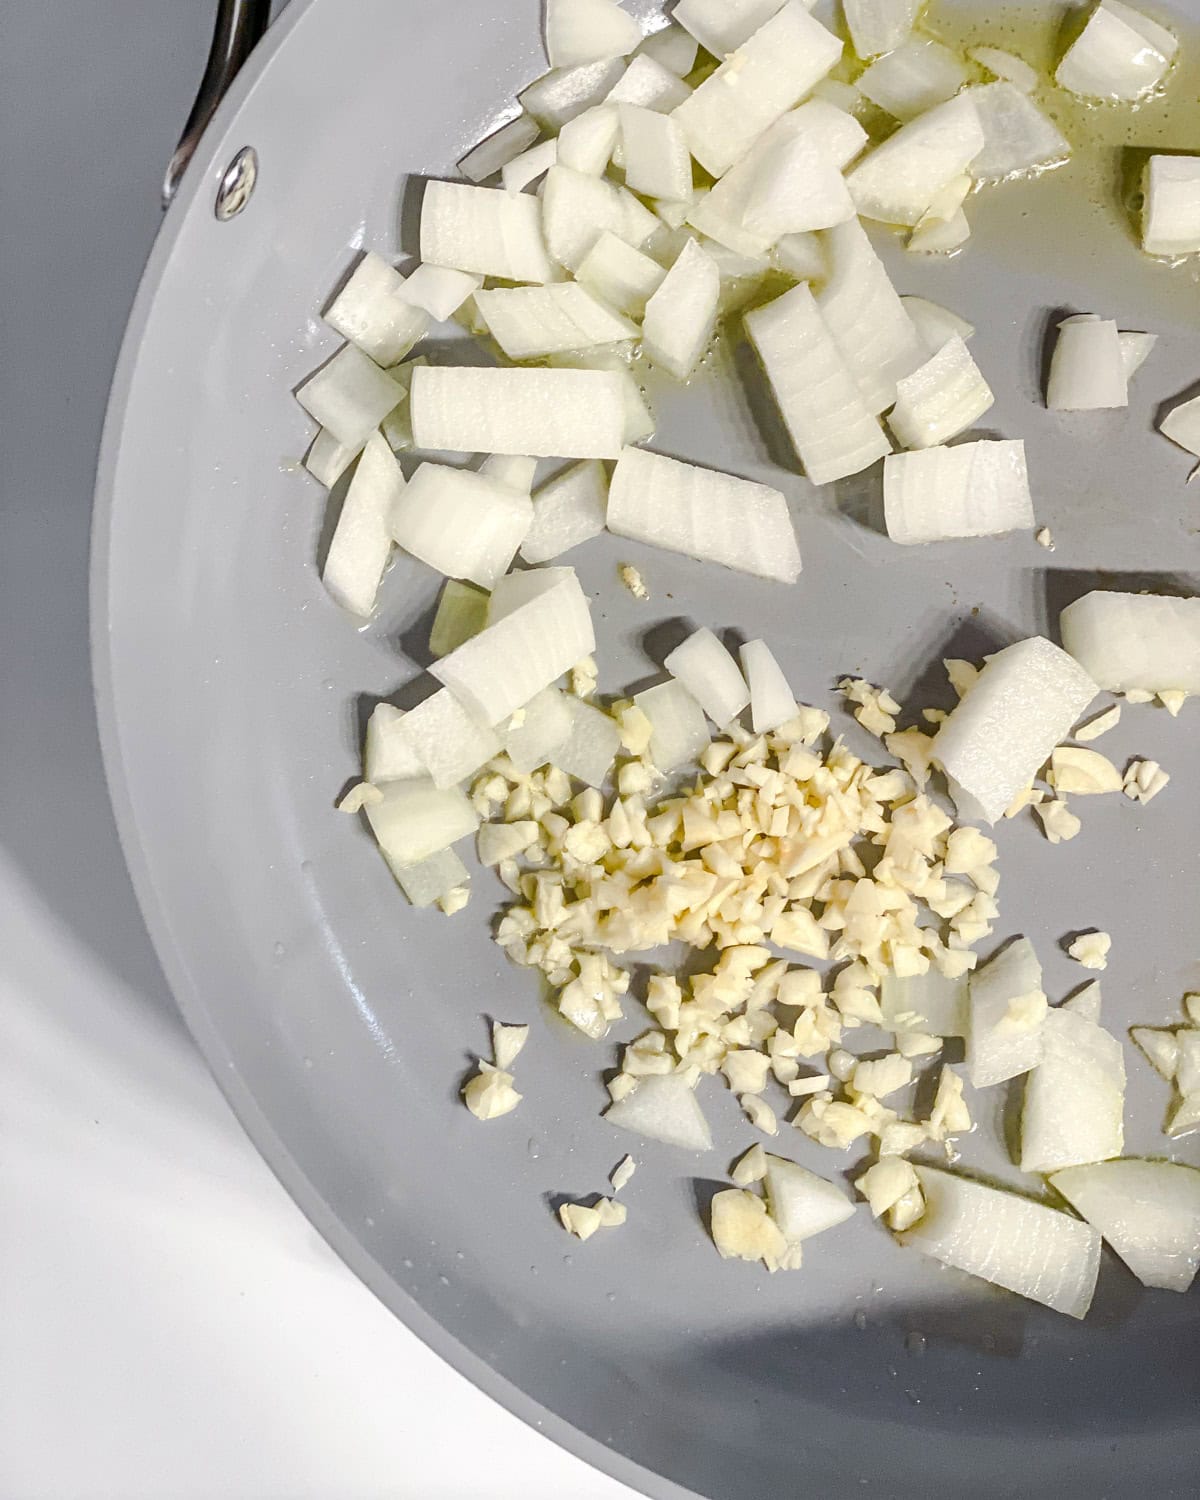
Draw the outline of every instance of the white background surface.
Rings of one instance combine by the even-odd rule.
[[[203,65],[214,0],[0,0],[0,236],[0,412],[0,976],[0,1500],[404,1499],[617,1500],[633,1493],[589,1469],[491,1403],[421,1345],[331,1256],[243,1136],[179,1022],[139,921],[111,823],[96,746],[86,662],[86,555],[92,476],[109,376],[138,275],[158,223],[157,187]]]

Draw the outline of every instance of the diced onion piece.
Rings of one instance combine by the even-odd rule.
[[[909,38],[894,50],[872,63],[856,81],[858,91],[895,118],[906,121],[954,96],[968,80],[968,71],[959,58],[941,43],[929,38]]]
[[[642,1077],[634,1091],[625,1098],[609,1106],[603,1117],[609,1123],[651,1139],[692,1151],[706,1151],[712,1148],[711,1132],[692,1088],[682,1073]]]
[[[695,66],[698,50],[696,40],[682,25],[675,22],[647,35],[639,45],[637,55],[650,58],[680,78],[685,78]]]
[[[618,353],[611,346],[581,353],[577,352],[551,357],[549,362],[557,368],[571,368],[604,370],[612,374],[619,386],[624,416],[624,436],[626,445],[644,441],[654,434],[655,420],[641,388]]]
[[[1081,34],[1065,53],[1054,75],[1059,86],[1084,97],[1135,100],[1156,87],[1163,79],[1179,45],[1173,33],[1119,0],[1103,0],[1093,12]]]
[[[1165,1132],[1170,1139],[1177,1139],[1200,1130],[1200,1094],[1184,1095],[1174,1107],[1166,1123]]]
[[[510,575],[530,592],[498,616],[495,611],[486,629],[431,666],[431,673],[454,691],[467,707],[487,724],[496,725],[595,650],[595,639],[588,603],[572,568],[540,569],[532,575]]]
[[[977,1088],[989,1087],[1029,1071],[1042,1061],[1047,1002],[1042,986],[1042,970],[1030,941],[1019,937],[970,975],[966,1062],[971,1084]]]
[[[614,471],[608,498],[607,526],[612,533],[781,582],[793,583],[800,572],[801,560],[784,496],[770,487],[635,448],[625,448]]]
[[[605,782],[620,747],[620,729],[610,715],[575,697],[567,697],[566,704],[571,720],[568,736],[556,750],[553,757],[554,764],[567,773],[590,786],[599,787]]]
[[[503,189],[510,193],[519,193],[545,175],[558,159],[557,143],[553,139],[538,144],[506,164],[502,170],[501,176]]]
[[[1046,393],[1046,406],[1053,410],[1091,410],[1123,407],[1128,404],[1127,380],[1115,321],[1088,317],[1073,318],[1060,322],[1052,356]]]
[[[397,363],[429,330],[429,318],[404,295],[405,279],[374,252],[368,250],[325,314],[325,321],[379,365],[384,367]]]
[[[951,181],[966,172],[985,145],[984,129],[968,92],[936,106],[906,124],[866,156],[848,175],[847,184],[860,214],[871,219],[908,226],[916,225],[928,210],[937,193]]]
[[[652,362],[667,370],[677,379],[686,380],[694,373],[715,332],[721,278],[716,265],[695,239],[689,239],[661,284],[647,302],[643,322],[643,347]]]
[[[386,416],[403,398],[403,388],[355,345],[348,343],[296,391],[296,400],[339,443],[358,451]]]
[[[1120,331],[1118,335],[1122,363],[1127,383],[1147,360],[1157,342],[1158,336],[1154,334],[1131,331]]]
[[[529,195],[431,179],[425,186],[420,223],[420,250],[423,262],[512,281],[542,283],[556,279],[543,236],[539,201]]]
[[[522,153],[535,142],[539,134],[538,123],[527,114],[522,113],[498,128],[458,161],[458,169],[471,183],[482,183],[500,171],[506,163]]]
[[[841,55],[842,43],[808,13],[799,0],[790,0],[746,41],[674,111],[687,137],[692,155],[715,177],[723,175],[785,111],[794,107],[833,66]]]
[[[880,997],[884,1028],[897,1033],[923,1033],[939,1037],[966,1036],[969,1018],[968,976],[945,977],[932,965],[926,974],[903,978],[889,971],[883,975]]]
[[[884,503],[889,538],[901,544],[925,543],[944,539],[998,535],[1035,526],[1023,441],[980,441],[887,456],[884,465]]]
[[[536,694],[521,710],[523,717],[519,725],[505,729],[502,737],[503,747],[518,773],[527,774],[550,762],[571,733],[574,721],[570,699],[556,688],[549,687]]]
[[[599,237],[578,268],[577,280],[597,297],[619,312],[630,316],[641,317],[644,313],[647,302],[661,284],[666,274],[662,266],[608,230]]]
[[[1022,59],[1005,50],[989,46],[979,46],[969,49],[968,56],[997,78],[1008,82],[1025,94],[1030,94],[1037,88],[1038,75],[1035,69]]]
[[[1021,1124],[1020,1170],[1045,1174],[1118,1156],[1124,1144],[1123,1125],[1125,1070],[1122,1046],[1111,1034],[1082,1015],[1061,1009],[1048,1011],[1043,1028],[1043,1058],[1026,1079]]]
[[[1131,1038],[1160,1076],[1169,1081],[1175,1077],[1179,1058],[1179,1043],[1173,1030],[1143,1027],[1135,1027],[1130,1030]]]
[[[463,781],[500,750],[500,741],[493,731],[473,718],[449,690],[442,688],[405,714],[400,724],[400,730],[438,789],[455,786]]]
[[[548,60],[553,68],[570,68],[630,54],[641,42],[641,31],[637,21],[612,0],[545,0],[545,35]]]
[[[442,589],[429,638],[429,650],[434,657],[447,655],[484,628],[487,620],[488,594],[468,582],[449,578]]]
[[[465,794],[458,788],[438,789],[425,777],[390,781],[382,787],[383,799],[365,807],[366,815],[385,858],[393,869],[405,868],[428,858],[474,832],[480,820]]]
[[[710,54],[719,59],[735,51],[767,21],[781,9],[784,0],[680,0],[672,13],[677,24],[686,29]]]
[[[599,176],[607,169],[621,131],[617,106],[605,103],[593,106],[563,126],[557,138],[557,161],[562,165],[578,172]]]
[[[483,452],[566,458],[616,458],[624,447],[625,403],[621,382],[615,373],[588,370],[508,369],[427,366],[414,370],[410,398],[415,445],[433,451]]]
[[[486,457],[480,465],[478,471],[484,477],[504,485],[522,495],[530,495],[539,460],[526,456],[493,454]]]
[[[625,182],[632,191],[653,197],[684,200],[692,191],[692,172],[691,159],[681,128],[672,117],[641,106],[622,103],[618,105],[625,162]]]
[[[352,447],[341,443],[326,429],[322,428],[317,433],[304,460],[304,466],[322,486],[331,489],[362,450],[362,445]]]
[[[1123,1159],[1073,1167],[1054,1174],[1050,1184],[1092,1225],[1145,1286],[1179,1292],[1188,1291],[1200,1266],[1200,1170],[1175,1162]]]
[[[700,705],[679,681],[670,681],[636,694],[633,701],[653,726],[648,750],[651,761],[660,772],[667,774],[682,766],[696,762],[710,738],[703,711]]]
[[[967,342],[975,332],[974,326],[947,308],[921,297],[913,295],[905,295],[900,298],[920,336],[930,353],[937,353],[951,337],[957,336]]]
[[[817,308],[843,358],[853,374],[869,411],[874,415],[895,403],[898,382],[916,372],[929,357],[905,308],[860,222],[855,217],[822,235],[831,274],[816,295]]]
[[[855,209],[839,167],[805,134],[794,134],[778,143],[758,165],[742,219],[747,230],[773,243],[785,234],[812,231],[841,224],[855,217]]]
[[[419,356],[389,369],[387,373],[395,382],[401,391],[401,400],[384,418],[380,425],[380,429],[394,451],[398,453],[411,449],[413,445],[411,426],[411,412],[408,398],[413,370],[428,364],[426,356]]]
[[[1195,397],[1174,407],[1159,423],[1159,430],[1174,443],[1195,455],[1200,457],[1200,397]]]
[[[1066,1013],[1079,1016],[1098,1025],[1101,1018],[1102,995],[1099,981],[1090,981],[1067,1000],[1062,1003],[1061,1010]]]
[[[953,782],[951,789],[962,817],[993,823],[1000,819],[1019,793],[1029,785],[1056,745],[1062,741],[1097,693],[1097,686],[1074,658],[1042,637],[1033,637],[1003,649],[988,660],[968,692],[942,724],[934,740],[933,756]]]
[[[798,1243],[839,1225],[854,1215],[855,1206],[838,1187],[793,1161],[767,1153],[765,1183],[771,1216],[789,1242]]]
[[[415,269],[400,288],[399,294],[404,300],[425,311],[436,321],[447,321],[482,284],[483,277],[471,273],[423,263]]]
[[[765,641],[758,639],[743,643],[739,650],[741,667],[750,692],[751,720],[755,734],[768,733],[794,717],[797,711],[795,698],[781,667]]]
[[[518,96],[523,108],[549,131],[556,131],[588,109],[603,102],[613,86],[626,70],[622,59],[615,58],[573,68],[552,70],[529,85]]]
[[[367,782],[378,787],[392,781],[427,777],[425,767],[402,729],[404,713],[390,704],[381,702],[376,705],[368,721],[365,738],[364,759],[364,775]]]
[[[966,93],[974,104],[983,130],[985,141],[983,148],[971,165],[971,174],[977,182],[997,182],[1063,163],[1071,154],[1070,144],[1058,129],[1024,93],[1006,80],[969,88]]]
[[[465,579],[489,590],[507,570],[532,522],[532,504],[529,498],[482,474],[427,463],[420,466],[392,511],[392,535],[401,547],[447,576]]]
[[[898,441],[906,448],[921,449],[944,444],[968,428],[994,404],[994,396],[961,338],[952,337],[912,374],[898,380],[896,403],[887,420]]]
[[[469,884],[470,877],[468,869],[455,851],[449,847],[411,865],[394,867],[393,873],[412,906],[419,908],[426,908],[435,904],[453,890]]]
[[[733,657],[711,630],[701,627],[665,657],[664,666],[697,701],[711,720],[720,728],[728,726],[750,702],[750,691]]]
[[[860,472],[892,450],[877,418],[867,409],[856,380],[822,318],[808,285],[802,283],[782,296],[748,314],[744,325],[760,358],[785,425],[809,479],[818,486]]]
[[[374,610],[379,586],[391,555],[391,518],[394,506],[401,501],[406,486],[402,472],[387,442],[377,432],[368,440],[348,488],[322,572],[324,585],[341,606],[360,617],[368,617]]]
[[[520,548],[522,557],[531,564],[547,562],[587,540],[602,533],[605,529],[608,483],[603,466],[598,461],[585,461],[568,468],[539,489],[533,501],[533,522]]]
[[[772,250],[772,262],[776,268],[798,281],[821,280],[827,275],[827,268],[824,247],[820,238],[816,233],[783,235]]]
[[[1045,1205],[942,1170],[918,1165],[916,1169],[926,1204],[923,1217],[899,1236],[903,1243],[911,1245],[939,1261],[1076,1318],[1084,1318],[1091,1303],[1099,1270],[1101,1242],[1099,1234],[1088,1224]]]
[[[669,114],[680,104],[690,97],[692,90],[680,77],[648,55],[635,56],[606,97],[610,104],[630,104]],[[623,149],[619,140],[614,153],[614,165],[624,166]]]
[[[1200,155],[1152,155],[1146,167],[1143,184],[1142,246],[1148,255],[1173,257],[1189,255],[1200,251]]]
[[[656,217],[629,192],[599,177],[573,171],[557,164],[548,172],[542,196],[542,213],[545,241],[550,255],[562,265],[573,271],[577,270],[602,233],[607,230],[633,246],[640,247],[659,226]]]
[[[561,352],[617,343],[637,337],[636,326],[598,301],[584,287],[573,282],[539,287],[522,287],[481,291],[476,294],[476,305],[497,343],[511,360],[530,360]]]
[[[961,208],[955,208],[945,217],[933,212],[925,215],[911,233],[905,247],[908,252],[915,253],[952,255],[970,238],[970,226]]]
[[[1143,691],[1149,693],[1175,689],[1191,694],[1200,693],[1200,598],[1101,591],[1092,591],[1063,610],[1059,625],[1065,647],[1100,686],[1115,692]]]
[[[911,33],[923,0],[844,0],[843,10],[855,53],[864,60],[893,51],[904,43]]]

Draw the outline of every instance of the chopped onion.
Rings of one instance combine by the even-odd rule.
[[[1102,999],[1100,981],[1090,981],[1061,1005],[1061,1010],[1066,1013],[1076,1015],[1096,1024],[1100,1024]]]
[[[638,335],[636,326],[604,305],[579,284],[571,282],[548,286],[505,288],[477,292],[476,305],[497,343],[511,360],[533,360],[550,354],[632,340]]]
[[[928,210],[933,199],[950,181],[965,173],[985,145],[984,129],[968,92],[936,106],[906,124],[866,156],[848,175],[847,183],[860,215],[888,223],[915,226]]]
[[[752,233],[774,243],[783,235],[829,228],[855,218],[854,206],[839,167],[817,146],[808,134],[792,134],[767,153],[758,165],[744,210],[743,225]]]
[[[1092,1225],[1145,1286],[1179,1292],[1188,1291],[1200,1266],[1200,1170],[1176,1162],[1124,1159],[1073,1167],[1054,1174],[1051,1185]]]
[[[984,147],[971,164],[971,174],[979,182],[997,182],[1063,163],[1071,154],[1070,144],[1058,129],[1026,95],[1009,82],[999,81],[970,88],[967,94],[975,106],[985,137]]]
[[[1200,155],[1153,155],[1148,162],[1143,183],[1142,246],[1149,255],[1174,257],[1189,255],[1200,251]]]
[[[563,126],[557,138],[557,162],[571,170],[599,177],[606,171],[621,132],[617,106],[605,103],[591,107]]]
[[[325,321],[382,367],[400,361],[429,330],[429,318],[404,295],[405,279],[374,252],[368,251],[325,313]]]
[[[334,599],[353,614],[367,618],[374,610],[379,586],[391,555],[391,518],[394,506],[402,500],[405,484],[402,471],[385,439],[377,433],[368,440],[347,491],[323,569],[323,583]]]
[[[507,570],[532,522],[532,502],[506,485],[481,474],[430,463],[421,464],[393,508],[391,522],[393,539],[406,551],[447,576],[465,579],[489,590]]]
[[[792,583],[800,572],[801,561],[785,499],[777,490],[736,477],[631,447],[624,450],[614,471],[609,492],[607,527],[612,533],[766,578]]]
[[[884,463],[884,506],[888,536],[900,544],[924,543],[946,539],[998,535],[1015,530],[1032,528],[1035,522],[1022,441],[980,441],[887,456]]]
[[[691,693],[679,681],[669,681],[636,694],[633,701],[651,723],[652,731],[648,752],[651,761],[658,771],[667,774],[685,765],[695,763],[710,738],[703,710]]]
[[[715,177],[723,175],[785,111],[796,105],[839,59],[843,44],[807,12],[799,0],[790,0],[741,45],[674,113],[687,137],[692,155]]]
[[[522,557],[529,563],[546,563],[605,530],[608,481],[603,467],[598,461],[584,461],[567,469],[542,486],[534,498],[532,524],[520,548]]]
[[[321,428],[314,439],[304,460],[304,466],[325,488],[332,488],[362,450],[362,445],[352,447],[341,443],[328,430]]]
[[[664,666],[696,700],[711,720],[721,729],[731,724],[750,702],[750,691],[733,657],[711,630],[701,627],[665,657]]]
[[[458,169],[471,183],[480,184],[500,172],[505,164],[519,155],[535,142],[539,134],[538,123],[523,112],[497,129],[458,161]]]
[[[581,352],[575,352],[550,357],[549,361],[555,368],[605,370],[610,373],[619,384],[624,414],[625,444],[639,443],[652,436],[655,430],[655,420],[642,390],[619,353],[611,346]]]
[[[436,657],[445,656],[483,629],[487,621],[489,597],[487,593],[464,581],[447,578],[440,596],[429,638],[429,652]]]
[[[900,298],[922,341],[931,354],[938,352],[950,338],[957,336],[967,342],[975,332],[974,326],[950,310],[924,298],[913,295],[905,295]]]
[[[791,1160],[767,1153],[765,1185],[771,1215],[789,1243],[798,1243],[839,1225],[855,1215],[855,1207],[838,1187]]]
[[[962,817],[993,823],[1002,817],[1019,793],[1029,785],[1054,748],[1064,740],[1097,693],[1097,686],[1073,657],[1040,636],[1018,642],[991,656],[966,694],[937,731],[932,754],[953,782],[952,791]]]
[[[500,723],[595,649],[595,638],[587,600],[572,568],[556,568],[509,576],[521,584],[520,603],[512,600],[517,588],[507,591],[511,606],[498,614],[494,605],[486,629],[431,666],[430,673],[452,689],[472,713],[491,726]]]
[[[1159,431],[1179,446],[1200,457],[1200,397],[1196,397],[1173,408],[1159,423]]]
[[[419,908],[426,908],[435,904],[451,891],[469,884],[470,876],[466,866],[453,849],[445,849],[411,865],[393,867],[393,873],[412,906]]]
[[[578,281],[597,297],[619,312],[634,317],[640,317],[644,314],[647,302],[661,284],[666,274],[662,266],[609,231],[605,231],[599,237],[577,269]]]
[[[369,784],[380,786],[391,781],[424,778],[427,774],[425,768],[402,729],[404,713],[390,704],[383,702],[376,704],[368,721],[365,738],[364,757],[364,777]]]
[[[889,971],[885,971],[881,985],[880,1000],[884,1028],[897,1033],[913,1032],[942,1037],[966,1036],[969,1022],[968,1008],[969,1004],[967,975],[946,977],[932,965],[926,974],[909,977],[901,977]]]
[[[750,692],[751,722],[755,734],[769,733],[795,716],[797,712],[796,701],[781,667],[765,641],[758,639],[742,643],[740,649],[740,665]]]
[[[1133,100],[1155,88],[1163,79],[1177,50],[1179,42],[1171,32],[1119,0],[1101,0],[1080,35],[1063,56],[1054,79],[1063,88],[1086,97]]]
[[[734,52],[782,8],[784,0],[679,0],[673,11],[674,20],[683,27],[714,57],[721,59]]]
[[[888,417],[888,423],[899,442],[909,449],[929,448],[945,443],[965,430],[994,405],[994,397],[961,338],[952,337],[911,375],[899,380],[895,407]]]
[[[608,1107],[604,1115],[607,1122],[645,1137],[692,1151],[706,1151],[712,1148],[711,1132],[692,1088],[682,1074],[644,1076],[630,1095]]]
[[[1013,941],[971,975],[969,982],[969,1005],[966,1050],[966,1063],[971,1083],[976,1089],[991,1086],[1029,1071],[1042,1061],[1047,1002],[1042,986],[1042,970],[1030,941],[1022,937]]]
[[[542,210],[545,239],[550,255],[563,266],[575,272],[604,230],[608,230],[638,248],[659,228],[657,218],[629,192],[603,179],[556,165],[548,172],[542,198]]]
[[[296,400],[338,443],[358,451],[382,421],[404,397],[403,389],[354,344],[348,343],[306,381],[296,391]]]
[[[493,454],[486,457],[478,468],[480,474],[524,495],[530,495],[538,463],[536,458],[522,456]]]
[[[1191,694],[1200,693],[1200,599],[1094,590],[1065,608],[1059,620],[1063,645],[1100,686],[1114,692],[1179,690]]]
[[[553,755],[554,764],[567,773],[591,786],[600,787],[607,778],[620,747],[620,730],[611,716],[574,696],[565,699],[571,723],[566,737],[556,748]]]
[[[1179,1043],[1173,1030],[1143,1027],[1133,1027],[1130,1031],[1131,1038],[1160,1076],[1169,1081],[1175,1077],[1179,1059]]]
[[[1005,50],[989,46],[978,46],[968,50],[968,56],[997,78],[1008,82],[1025,94],[1030,94],[1037,88],[1038,75],[1035,69],[1022,59]]]
[[[507,192],[518,193],[545,175],[558,159],[557,141],[549,140],[538,144],[506,164],[501,173],[502,187]]]
[[[571,733],[574,722],[570,699],[556,687],[547,687],[535,695],[522,709],[523,717],[519,725],[506,729],[502,737],[503,747],[518,773],[527,774],[550,762]]]
[[[364,807],[367,817],[383,855],[394,871],[411,866],[447,848],[460,839],[475,832],[479,819],[469,800],[459,787],[439,789],[426,777],[388,781],[381,787],[383,798]]]
[[[785,425],[811,483],[820,485],[860,472],[892,450],[877,418],[867,409],[856,380],[829,331],[807,285],[803,283],[771,302],[754,310],[745,317],[746,330],[760,358]]]
[[[690,97],[692,90],[674,73],[652,58],[643,54],[634,58],[608,94],[608,102],[615,105],[630,104],[668,114]],[[624,165],[619,145],[614,159],[616,165]]]
[[[695,66],[697,55],[697,41],[677,21],[667,25],[645,37],[638,49],[638,55],[650,58],[680,78],[685,78]]]
[[[824,247],[820,238],[816,233],[783,235],[772,249],[772,260],[776,268],[799,281],[822,280],[828,273]]]
[[[861,59],[868,59],[894,50],[902,45],[911,33],[923,0],[844,0],[843,12],[855,52]]]
[[[910,235],[905,248],[912,253],[951,255],[958,251],[970,236],[970,226],[961,208],[955,208],[944,217],[932,211],[921,219]]]
[[[694,373],[715,332],[721,279],[716,264],[695,239],[689,239],[663,281],[647,302],[643,322],[643,348],[651,361],[670,372],[676,379],[686,380]]]
[[[615,373],[589,370],[503,369],[428,366],[413,372],[410,400],[415,444],[430,451],[484,452],[567,458],[616,458],[622,451],[626,416],[622,384]]]
[[[447,321],[482,284],[483,276],[444,267],[422,264],[415,269],[400,288],[399,294],[404,300],[425,311],[436,321]]]
[[[586,110],[603,102],[611,89],[626,70],[622,59],[614,58],[573,68],[552,70],[535,81],[518,95],[524,110],[548,130],[554,132]]]
[[[653,197],[684,200],[692,191],[692,167],[687,145],[680,127],[673,117],[642,106],[622,103],[618,106],[625,163],[625,182],[632,191]]]
[[[1127,383],[1146,361],[1157,342],[1158,336],[1154,334],[1130,331],[1121,331],[1118,335],[1121,358]]]
[[[394,451],[400,453],[413,447],[409,397],[413,370],[429,363],[426,356],[419,356],[389,369],[387,373],[396,383],[401,392],[400,402],[381,420],[380,429]]]
[[[570,68],[630,54],[641,42],[641,30],[636,20],[611,0],[545,0],[545,35],[548,60],[553,68]]]
[[[897,383],[920,368],[929,357],[904,306],[861,224],[855,218],[827,231],[823,238],[830,270],[828,280],[816,295],[816,305],[828,330],[857,383],[872,416],[896,402]]]
[[[442,789],[459,784],[500,751],[500,741],[491,729],[475,720],[448,689],[442,688],[404,715],[399,730],[427,771],[435,787]]]
[[[542,283],[556,279],[542,234],[540,205],[532,196],[463,184],[433,180],[426,184],[421,212],[420,243],[422,259],[432,264],[512,281]]]
[[[1125,1070],[1122,1047],[1116,1039],[1096,1023],[1079,1014],[1054,1009],[1046,1015],[1043,1031],[1043,1057],[1026,1079],[1021,1126],[1020,1170],[1046,1174],[1065,1168],[1106,1160],[1119,1155],[1124,1144],[1123,1125]]]
[[[1099,1234],[1088,1224],[1045,1205],[939,1169],[918,1165],[916,1169],[926,1204],[924,1216],[898,1238],[940,1261],[1075,1318],[1084,1318],[1091,1303],[1099,1270],[1101,1242]]]
[[[1046,406],[1053,410],[1088,410],[1124,407],[1128,404],[1127,382],[1116,322],[1088,316],[1069,318],[1060,323],[1051,361],[1046,394]]]
[[[906,121],[954,96],[968,80],[968,71],[959,58],[944,45],[931,38],[909,38],[895,49],[871,64],[856,81],[858,91],[895,118]]]

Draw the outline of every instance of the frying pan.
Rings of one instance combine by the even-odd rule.
[[[365,706],[400,691],[421,671],[436,579],[413,563],[392,570],[376,621],[360,631],[323,595],[317,568],[330,502],[297,465],[309,433],[291,390],[337,343],[317,315],[360,247],[411,255],[420,175],[442,174],[501,117],[518,89],[541,70],[538,1],[293,0],[215,110],[166,218],[135,304],[112,394],[96,498],[93,649],[102,738],[123,844],[150,930],[188,1022],[247,1131],[313,1223],[397,1316],[493,1396],[587,1459],[654,1497],[1106,1497],[1195,1495],[1200,1451],[1199,1298],[1143,1291],[1107,1253],[1093,1314],[1080,1325],[927,1262],[860,1216],[806,1248],[804,1271],[778,1275],[717,1259],[703,1227],[706,1202],[752,1134],[731,1096],[707,1086],[718,1149],[704,1158],[633,1142],[598,1119],[613,1053],[552,1022],[528,974],[511,969],[487,934],[494,887],[481,873],[469,912],[452,920],[407,908],[363,829],[332,806],[356,770]],[[968,252],[945,264],[888,253],[902,290],[929,294],[979,323],[974,353],[998,395],[987,430],[1026,438],[1040,521],[1055,532],[1053,555],[1026,536],[899,550],[880,533],[871,478],[819,491],[800,478],[743,346],[732,334],[690,389],[650,384],[660,426],[653,447],[780,485],[793,505],[806,571],[791,590],[604,538],[573,554],[599,626],[603,690],[648,678],[689,621],[768,637],[803,697],[826,704],[841,673],[862,672],[917,708],[947,703],[937,663],[1055,627],[1060,606],[1098,583],[1195,587],[1198,550],[1185,456],[1151,431],[1154,410],[1200,374],[1200,303],[1191,274],[1142,263],[1112,200],[1117,147],[1033,183],[1014,184],[978,200]],[[1153,754],[1174,779],[1150,807],[1098,797],[1076,841],[1052,849],[1022,818],[1001,826],[1001,939],[1024,931],[1038,944],[1052,998],[1086,978],[1059,949],[1063,935],[1093,926],[1115,934],[1104,996],[1111,1028],[1178,1021],[1180,995],[1199,983],[1195,714],[1129,709],[1104,747],[1110,755]],[[1064,308],[1098,311],[1162,336],[1127,412],[1066,417],[1043,410],[1038,395],[1049,315]],[[456,1094],[493,1017],[534,1022],[517,1112],[484,1128]],[[640,1159],[624,1228],[579,1246],[554,1221],[556,1195],[595,1192],[627,1147]],[[977,1097],[963,1165],[1017,1182],[1002,1145],[1007,1104],[1002,1088]],[[1161,1154],[1165,1090],[1131,1051],[1128,1151]],[[780,1149],[829,1176],[853,1165],[789,1131]],[[653,598],[640,604],[615,585],[617,562],[641,566]],[[466,1495],[486,1490],[477,1456],[448,1455]],[[432,357],[456,358],[448,330]]]

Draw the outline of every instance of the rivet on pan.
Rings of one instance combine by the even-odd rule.
[[[246,206],[256,186],[258,171],[258,158],[254,147],[248,146],[241,149],[232,160],[224,173],[216,196],[215,213],[219,221],[227,221],[238,215]]]

